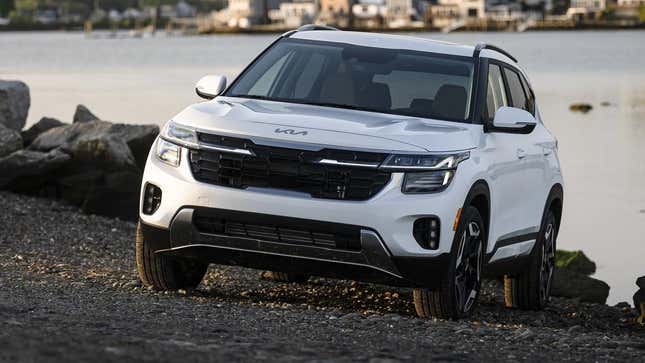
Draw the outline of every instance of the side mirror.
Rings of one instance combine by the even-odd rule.
[[[537,122],[533,115],[525,110],[513,107],[500,107],[495,114],[492,126],[495,128],[504,129],[522,129],[528,126],[534,126]]]
[[[226,76],[214,75],[208,75],[201,78],[197,83],[195,89],[197,95],[203,98],[208,99],[213,99],[225,90],[227,82]]]

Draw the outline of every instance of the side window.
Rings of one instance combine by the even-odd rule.
[[[531,113],[531,109],[529,106],[528,98],[526,94],[519,75],[518,73],[512,70],[506,68],[504,69],[509,89],[513,108],[514,107],[523,109]]]
[[[492,121],[497,110],[501,107],[508,106],[507,96],[505,91],[504,82],[500,67],[494,64],[490,64],[488,68],[488,81],[486,103],[483,112],[483,114],[485,121]]]

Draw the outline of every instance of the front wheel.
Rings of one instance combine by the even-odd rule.
[[[505,303],[507,307],[513,307],[528,310],[539,310],[544,308],[549,302],[551,289],[555,267],[555,259],[557,228],[556,218],[553,212],[549,211],[543,223],[536,242],[536,246],[533,249],[530,262],[526,269],[517,276],[504,276]]]
[[[480,291],[486,233],[482,217],[476,208],[471,206],[466,208],[462,214],[455,236],[451,253],[451,261],[449,269],[442,280],[439,288],[435,290],[419,288],[413,290],[415,307],[418,316],[423,318],[434,317],[442,319],[457,319],[469,316],[473,310]]]
[[[178,258],[155,254],[155,252],[151,247],[151,241],[148,241],[144,235],[141,227],[141,223],[138,223],[136,231],[136,258],[137,268],[140,278],[144,285],[149,286],[157,290],[173,290],[194,288],[200,283],[208,268],[208,264],[197,260]]]

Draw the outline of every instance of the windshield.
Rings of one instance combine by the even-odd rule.
[[[293,39],[288,38],[278,42],[253,63],[232,85],[225,96],[252,98],[355,109],[463,122],[469,117],[473,67],[472,59],[467,57],[444,55],[418,51],[386,49],[328,42]]]

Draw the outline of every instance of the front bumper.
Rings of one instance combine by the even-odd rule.
[[[300,244],[287,244],[267,240],[200,231],[196,225],[194,216],[198,213],[209,213],[208,209],[200,207],[187,207],[181,209],[174,218],[169,229],[159,228],[142,223],[142,231],[145,239],[157,254],[199,259],[207,262],[228,265],[236,265],[253,268],[336,278],[342,278],[396,286],[436,288],[448,269],[449,254],[432,257],[419,258],[415,257],[393,257],[389,252],[377,233],[368,229],[360,229],[360,248],[355,250],[332,248]],[[216,211],[219,217],[225,216],[220,209]]]
[[[193,177],[189,165],[187,149],[183,149],[179,167],[171,167],[161,162],[151,153],[147,162],[142,184],[151,183],[162,189],[162,199],[159,209],[152,215],[140,214],[141,220],[146,224],[168,230],[178,211],[187,206],[196,206],[270,215],[362,226],[377,233],[392,256],[403,258],[418,258],[437,257],[450,252],[454,235],[452,225],[458,209],[462,206],[470,184],[459,181],[462,173],[457,173],[451,185],[441,193],[405,195],[401,191],[403,173],[392,173],[391,181],[376,196],[364,201],[344,201],[315,198],[298,193],[266,189],[238,189],[213,185],[196,181]],[[425,249],[418,244],[412,233],[414,221],[421,217],[437,216],[441,224],[441,231],[439,248],[434,250]]]

